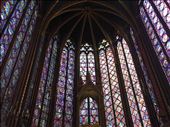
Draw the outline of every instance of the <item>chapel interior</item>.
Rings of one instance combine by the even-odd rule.
[[[0,104],[1,114],[0,127],[170,127],[170,0],[1,0],[0,27],[0,99]]]

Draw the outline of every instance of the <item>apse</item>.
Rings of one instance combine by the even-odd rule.
[[[1,126],[4,127],[166,127],[170,126],[170,66],[169,62],[170,50],[170,4],[169,0],[156,0],[158,1],[142,0],[127,1],[111,0],[102,1],[94,0],[81,0],[77,1],[61,0],[46,1],[36,0],[6,0],[2,2],[0,27],[1,25],[0,44],[0,79],[1,89],[0,93],[1,97]]]

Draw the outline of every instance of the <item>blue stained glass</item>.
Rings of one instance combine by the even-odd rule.
[[[20,48],[22,43],[24,43],[21,41],[24,41],[24,35],[28,34],[27,33],[26,29],[24,28],[27,28],[28,22],[29,21],[31,20],[31,15],[27,15],[27,14],[25,15],[29,17],[29,20],[27,21],[27,25],[24,25],[24,21],[23,21],[19,30],[17,34],[17,37],[15,41],[14,40],[14,44],[11,52],[10,53],[8,60],[4,68],[1,79],[4,80],[5,84],[3,85],[6,86],[9,82],[10,76],[14,67],[16,61],[18,56],[20,53]],[[29,7],[31,5],[30,3]],[[27,10],[26,14],[28,12]],[[33,14],[33,9],[32,12]],[[7,74],[6,72],[7,70]],[[4,92],[6,92],[5,90]]]
[[[11,42],[14,34],[13,34],[16,29],[16,27],[18,24],[23,13],[22,13],[25,7],[27,2],[25,0],[21,0],[17,5],[12,15],[9,20],[10,22],[5,29],[3,34],[2,35],[0,39],[0,43],[2,46],[1,48],[5,51],[1,53],[4,53],[2,54],[1,54],[0,59],[0,63],[1,63],[8,49],[9,45]],[[6,36],[8,39],[9,40],[5,42],[3,41]]]
[[[52,52],[50,63],[48,73],[47,82],[45,92],[44,91],[45,96],[43,104],[42,112],[41,117],[41,121],[40,125],[43,126],[43,124],[45,125],[47,121],[49,108],[50,96],[51,93],[50,93],[49,89],[51,89],[51,86],[54,76],[53,74],[54,72],[56,61],[57,49],[56,51],[57,47],[57,40],[55,37],[53,40],[54,42]]]
[[[150,1],[146,0],[143,2],[143,6],[140,8],[140,12],[142,19],[142,20],[146,28],[146,30],[150,39],[152,43],[159,60],[162,65],[162,67],[168,80],[170,81],[170,65],[168,61],[170,55],[170,51],[168,46],[169,44],[170,39],[166,32],[166,31],[161,21],[157,15],[155,11],[150,3]],[[165,22],[168,27],[169,27],[170,22],[169,19],[168,21],[170,14],[167,13],[170,11],[168,7],[167,9],[167,6],[164,1],[153,1],[155,5]],[[151,25],[152,23],[153,25],[153,26]],[[158,37],[156,35],[157,33]],[[148,13],[148,18],[147,16]],[[150,18],[150,22],[149,20]],[[160,38],[160,42],[159,40]]]
[[[73,109],[72,105],[73,99],[73,90],[74,84],[73,86],[74,76],[74,58],[75,60],[74,48],[72,42],[69,40],[67,40],[66,44],[62,52],[61,60],[60,65],[59,77],[57,86],[57,90],[56,107],[56,111],[54,121],[54,126],[58,126],[58,125],[62,126],[63,125],[67,127],[73,126],[72,125],[72,117]],[[65,116],[63,116],[63,112],[65,112]],[[64,123],[62,122],[63,120],[64,118]]]
[[[161,41],[165,42],[163,44],[167,42],[168,39],[169,41],[169,38],[164,28],[163,27],[162,22],[161,24],[160,20],[156,14],[153,8],[148,0],[145,0],[144,2],[144,6],[150,18],[153,25],[154,25],[155,29],[157,32],[157,33],[161,40]],[[165,4],[163,5],[167,5],[163,2],[161,2]],[[167,26],[169,24],[167,21]],[[164,47],[166,46],[164,45],[163,45]]]
[[[24,61],[25,56],[28,48],[30,39],[33,31],[33,29],[30,30],[30,27],[27,29],[27,26],[34,27],[36,18],[37,16],[35,15],[31,20],[31,15],[36,11],[31,10],[31,14],[27,14],[29,9],[28,7],[24,19],[23,21],[22,19],[21,25],[17,34],[16,35],[16,40],[14,40],[14,44],[8,58],[4,68],[2,71],[3,73],[1,77],[2,83],[3,88],[2,86],[3,91],[1,94],[3,98],[2,100],[4,100],[2,106],[3,111],[2,113],[3,118],[1,119],[5,119],[6,115],[9,111],[10,105],[12,101],[15,89],[16,85],[17,87],[17,82],[20,76],[22,67],[23,67]],[[2,43],[3,53],[5,53],[5,49],[9,48],[8,47],[8,45],[11,40],[18,22],[19,22],[20,19],[16,19],[16,14],[15,16],[16,11],[18,11],[19,6],[22,6],[20,14],[19,13],[20,17],[17,18],[19,18],[21,17],[23,10],[26,5],[26,2],[23,0],[18,3],[11,18],[10,17],[10,21],[5,30],[4,33],[1,38]],[[24,24],[24,20],[26,19],[27,19],[27,24]],[[31,5],[35,7],[35,6],[35,2],[33,1],[30,3],[34,3],[34,4]],[[29,25],[28,24],[30,20],[30,25]],[[28,5],[29,8],[31,4]]]
[[[38,122],[41,121],[42,123],[42,118],[41,120],[40,115],[42,112],[43,107],[42,109],[43,106],[42,103],[44,101],[43,98],[44,93],[46,88],[46,80],[48,77],[47,78],[48,74],[48,71],[49,67],[50,63],[49,65],[51,51],[52,49],[52,45],[53,41],[50,41],[49,48],[48,46],[47,52],[46,54],[44,63],[42,72],[41,77],[40,84],[37,97],[36,102],[35,111],[34,109],[34,114],[32,122],[32,126],[38,126]]]
[[[66,114],[65,119],[65,123],[64,121],[65,126],[69,126],[67,127],[71,126],[72,122],[73,104],[72,106],[73,96],[73,90],[74,84],[73,86],[74,76],[74,59],[75,55],[73,50],[69,50],[69,55],[68,70],[68,74],[67,85],[66,96],[66,100],[65,105],[66,103],[65,110]]]
[[[10,13],[11,13],[14,7],[17,2],[16,0],[5,0],[7,1],[2,1],[1,15],[1,19],[0,23],[1,31],[3,29],[6,22],[9,17]]]
[[[157,9],[162,17],[169,28],[170,30],[170,10],[165,2],[160,0],[156,0],[158,1],[153,1]]]
[[[30,26],[28,30],[26,34],[26,36],[24,40],[22,49],[21,50],[16,64],[13,71],[14,71],[14,74],[13,74],[9,84],[9,86],[14,86],[16,82],[12,82],[14,81],[13,80],[15,77],[15,81],[17,81],[19,77],[19,74],[21,74],[23,64],[24,64],[25,55],[26,55],[29,44],[29,41],[33,32],[33,29],[30,29],[31,26],[32,28],[35,24],[35,21],[37,17],[36,16],[34,11],[33,19],[31,21]],[[16,48],[19,48],[19,45],[16,45]],[[17,69],[17,75],[15,72]]]

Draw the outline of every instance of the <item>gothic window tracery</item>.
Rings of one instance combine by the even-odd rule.
[[[80,74],[82,78],[84,84],[86,83],[86,79],[87,73],[89,73],[92,81],[95,86],[96,82],[96,78],[95,65],[94,55],[92,46],[91,46],[87,43],[83,45],[80,50],[81,54],[80,52]]]
[[[60,65],[59,77],[58,84],[55,85],[57,85],[57,89],[56,93],[57,93],[56,99],[56,103],[54,121],[54,126],[56,127],[60,126],[64,126],[68,127],[72,126],[73,105],[73,97],[74,79],[74,69],[75,55],[75,51],[74,46],[70,40],[67,40],[67,42],[62,52],[61,60]]]

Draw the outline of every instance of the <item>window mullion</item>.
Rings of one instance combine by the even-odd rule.
[[[89,97],[87,98],[88,110],[88,124],[90,124],[91,123],[90,118],[90,104]]]

